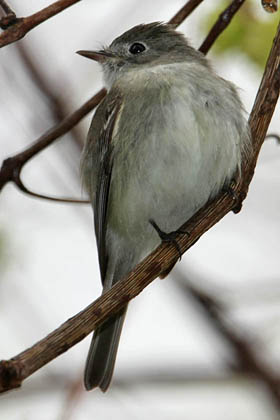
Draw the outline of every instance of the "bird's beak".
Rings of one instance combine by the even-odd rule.
[[[81,51],[77,51],[76,53],[85,57],[96,61],[100,63],[104,63],[109,58],[115,57],[114,56],[113,54],[109,52],[104,50],[97,51],[93,51],[79,50]]]

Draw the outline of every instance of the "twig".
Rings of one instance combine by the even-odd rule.
[[[279,96],[280,82],[280,23],[278,26],[276,35],[273,42],[273,46],[267,61],[264,73],[255,101],[249,118],[249,124],[251,128],[254,149],[254,153],[251,161],[247,163],[244,167],[245,176],[243,180],[243,186],[242,184],[243,194],[246,196],[250,182],[251,182],[260,150],[263,143]]]
[[[138,294],[173,263],[175,263],[178,257],[177,249],[165,243],[157,248],[152,254],[134,268],[132,272],[122,280],[116,283],[111,289],[82,311],[67,321],[54,331],[27,350],[9,360],[0,362],[0,393],[20,386],[23,380],[80,341],[94,329]],[[234,201],[231,195],[222,194],[212,203],[201,210],[186,224],[181,228],[191,233],[188,235],[180,235],[177,240],[182,252],[186,251],[199,237],[231,209]]]
[[[17,44],[18,51],[31,77],[33,82],[41,93],[46,96],[47,101],[50,103],[50,111],[52,114],[55,124],[66,118],[67,114],[65,102],[61,96],[57,95],[56,90],[52,89],[48,81],[26,48],[23,42]],[[69,199],[48,196],[34,192],[25,186],[20,177],[22,173],[18,173],[14,180],[15,183],[21,191],[34,197],[54,201],[70,203],[79,203],[77,204],[90,203],[86,200],[80,200],[68,198]],[[80,151],[82,148],[83,142],[77,131],[77,126],[74,126],[70,132],[73,139]]]
[[[6,2],[5,0],[0,0],[0,6],[6,14],[7,15],[13,15],[11,14],[15,15],[15,13]]]
[[[266,140],[269,139],[273,138],[274,139],[276,140],[277,144],[279,144],[280,146],[280,135],[279,135],[275,133],[272,133],[265,136]]]
[[[189,0],[174,16],[170,19],[168,23],[176,25],[176,27],[184,21],[195,9],[203,0]]]
[[[104,98],[107,91],[103,88],[95,95],[78,109],[40,137],[35,143],[23,151],[3,161],[0,171],[0,191],[8,181],[14,181],[18,187],[22,189],[22,184],[20,180],[20,175],[23,165],[30,159],[53,142],[53,141],[67,132],[73,127]]]
[[[15,13],[6,2],[5,0],[0,0],[0,6],[6,15],[0,19],[0,28],[3,29],[7,29],[10,25],[14,24],[18,20]]]
[[[22,38],[31,30],[37,26],[51,17],[59,13],[68,7],[82,0],[60,0],[34,14],[24,18],[17,18],[13,25],[6,29],[0,36],[0,48],[16,41]],[[170,23],[174,23],[174,24],[178,25],[204,0],[189,0],[187,4],[171,19]]]
[[[199,49],[202,53],[206,54],[209,50],[218,37],[224,30],[229,24],[232,19],[236,13],[246,0],[233,0],[230,6],[227,7],[220,15],[218,19],[210,31],[204,42],[202,44]]]
[[[84,200],[73,198],[68,198],[64,197],[64,198],[49,196],[43,194],[37,193],[28,189],[23,183],[21,179],[21,173],[16,173],[13,178],[14,182],[19,189],[23,192],[33,197],[47,200],[52,201],[73,204],[88,204],[91,202],[88,200]]]
[[[12,43],[22,38],[31,30],[43,22],[59,13],[69,7],[82,0],[58,0],[56,2],[34,14],[27,17],[17,19],[16,23],[6,29],[0,36],[0,48]]]

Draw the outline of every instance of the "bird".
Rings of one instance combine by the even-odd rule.
[[[98,107],[93,117],[81,159],[81,170],[83,182],[88,192],[94,213],[94,223],[103,293],[124,277],[165,239],[173,241],[174,233],[204,205],[224,188],[228,187],[234,177],[242,175],[241,161],[250,155],[251,136],[244,109],[235,86],[217,75],[204,55],[191,46],[187,38],[172,25],[159,22],[136,25],[116,38],[111,45],[100,50],[79,50],[78,54],[96,61],[101,65],[107,94]],[[84,377],[85,388],[89,390],[98,387],[104,392],[108,389],[112,379],[120,337],[126,313],[127,306],[107,320],[94,332],[87,359]],[[164,277],[172,269],[173,265],[161,276]]]

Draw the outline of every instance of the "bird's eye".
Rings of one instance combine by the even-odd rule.
[[[129,51],[130,53],[135,55],[141,53],[146,49],[144,45],[140,43],[136,42],[137,43],[134,43],[130,46]]]

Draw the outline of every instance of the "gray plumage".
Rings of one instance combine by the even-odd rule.
[[[107,290],[130,271],[138,263],[160,244],[160,237],[148,221],[153,218],[163,232],[175,231],[211,198],[215,196],[240,170],[242,157],[250,153],[250,136],[247,123],[243,115],[243,108],[235,88],[232,84],[216,75],[203,55],[191,47],[183,35],[174,30],[172,26],[159,23],[136,26],[114,40],[110,47],[99,52],[80,51],[80,54],[98,61],[102,64],[108,94],[99,106],[92,121],[82,159],[82,175],[94,208],[95,228],[103,290]],[[87,389],[99,386],[104,392],[108,387],[112,377],[118,344],[126,308],[96,330],[89,352],[85,374],[85,385]]]

